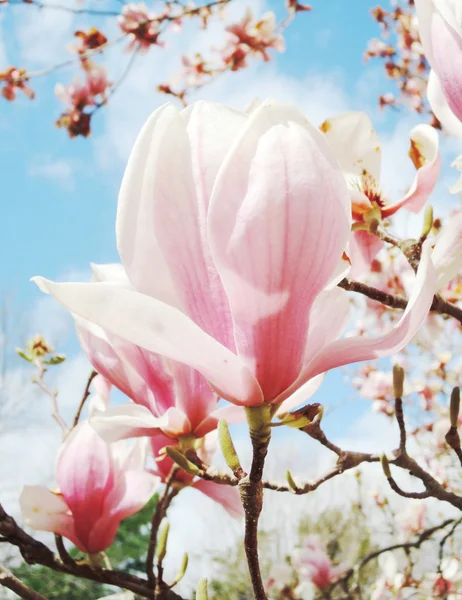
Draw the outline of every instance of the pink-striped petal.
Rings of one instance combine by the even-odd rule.
[[[372,262],[384,245],[384,243],[376,236],[371,234],[367,231],[363,230],[359,230],[351,233],[348,254],[353,265],[349,274],[352,279],[357,279],[362,275],[370,270],[370,266]]]
[[[302,365],[310,308],[317,295],[331,278],[341,257],[349,235],[351,210],[348,191],[342,174],[323,136],[293,107],[265,103],[251,115],[244,133],[230,152],[217,178],[209,212],[209,236],[214,258],[230,301],[238,351],[261,385],[265,399],[272,400],[295,380]]]
[[[301,382],[306,381],[320,373],[326,372],[333,368],[361,361],[388,356],[401,350],[406,344],[410,342],[426,318],[432,302],[436,283],[436,274],[430,256],[431,246],[428,240],[422,250],[422,255],[415,281],[412,295],[409,299],[407,307],[401,318],[390,331],[374,338],[370,338],[363,336],[352,337],[339,340],[327,345],[305,368],[300,378]]]
[[[95,430],[108,444],[120,440],[136,437],[152,436],[161,431],[169,432],[174,437],[190,433],[191,426],[186,416],[176,408],[169,408],[161,418],[155,417],[149,409],[143,406],[135,404],[125,404],[110,408],[103,413],[97,414],[90,420],[90,424]]]
[[[157,300],[123,287],[107,283],[55,283],[42,278],[33,278],[42,291],[52,294],[59,302],[74,313],[101,326],[105,330],[152,352],[160,354],[188,365],[202,373],[220,396],[236,404],[243,405],[256,405],[262,403],[263,399],[261,390],[254,376],[239,358],[203,331],[190,319],[178,310]]]
[[[142,129],[131,152],[122,182],[119,197],[116,227],[118,249],[125,270],[130,281],[136,289],[174,306],[179,306],[180,302],[168,267],[160,248],[152,225],[154,221],[154,202],[152,191],[157,172],[154,166],[158,155],[163,151],[157,141],[165,136],[171,122],[177,118],[179,111],[171,104],[166,104],[155,111],[148,120]],[[172,181],[173,185],[181,177],[175,176]]]
[[[237,488],[226,485],[217,484],[211,481],[199,480],[194,483],[193,487],[219,504],[234,518],[239,518],[243,517],[244,513],[243,509]]]
[[[450,108],[457,118],[462,122],[462,15],[459,4],[459,21],[456,22],[455,15],[446,9],[444,17],[436,7],[432,15],[430,28],[433,58],[432,66],[436,73],[441,84],[442,89]],[[457,10],[454,2],[453,4],[454,10]],[[441,7],[446,3],[442,2]]]
[[[432,260],[434,264],[437,276],[436,285],[436,290],[442,289],[455,277],[462,272],[462,211],[457,214],[449,218],[448,222],[444,227],[440,233],[432,254]]]
[[[195,429],[195,434],[199,439],[217,428],[218,420],[223,419],[229,424],[235,424],[245,421],[246,417],[243,407],[235,406],[225,406],[217,409],[208,415]]]
[[[427,93],[428,100],[433,111],[445,130],[451,135],[462,138],[462,123],[451,110],[445,97],[436,73],[431,69],[428,80]]]

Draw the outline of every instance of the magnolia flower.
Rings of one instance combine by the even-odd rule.
[[[381,162],[381,153],[379,139],[368,116],[360,112],[346,112],[333,117],[323,123],[320,128],[324,133],[344,173],[351,194],[353,219],[356,224],[364,223],[366,228],[369,220],[390,217],[403,207],[412,212],[420,211],[430,196],[437,182],[441,167],[439,152],[438,135],[435,129],[428,125],[420,125],[411,130],[409,155],[417,171],[413,182],[408,192],[397,201],[389,202],[382,189],[380,180]],[[359,274],[366,270],[383,245],[381,239],[365,230],[353,232],[349,254],[355,272]]]
[[[235,422],[244,419],[243,411],[237,407],[217,407],[218,398],[200,373],[183,364],[153,353],[113,335],[101,328],[82,319],[76,318],[77,330],[82,349],[96,370],[109,382],[130,398],[134,403],[119,405],[94,414],[90,423],[107,442],[132,437],[162,434],[169,436],[171,442],[185,435],[200,438],[216,428],[219,419]],[[92,265],[95,280],[130,287],[127,277],[121,265]]]
[[[25,523],[34,529],[53,532],[67,538],[85,553],[92,554],[103,551],[111,545],[121,521],[140,510],[153,495],[160,479],[144,469],[145,458],[144,445],[139,440],[129,448],[124,441],[114,445],[107,445],[86,421],[72,430],[64,442],[58,455],[56,471],[57,490],[53,491],[39,485],[25,486],[20,497],[20,504]]]
[[[122,13],[117,19],[120,28],[131,40],[127,49],[132,50],[138,47],[141,51],[146,52],[152,44],[163,45],[158,42],[160,16],[150,12],[147,6],[143,3],[136,4],[130,3],[123,6]]]
[[[249,115],[219,105],[200,103],[181,111],[168,104],[157,110],[146,123],[133,149],[121,188],[117,221],[118,248],[131,285],[130,289],[116,282],[56,283],[36,277],[37,284],[75,314],[140,347],[189,366],[201,373],[218,395],[238,405],[281,404],[314,377],[337,366],[389,355],[398,351],[410,341],[425,318],[433,298],[434,272],[429,254],[430,246],[425,243],[411,298],[402,317],[391,330],[374,338],[363,336],[339,339],[349,315],[348,295],[331,284],[338,282],[338,269],[351,233],[351,199],[344,177],[324,136],[293,106],[265,102]]]
[[[237,488],[194,477],[181,470],[175,475],[175,486],[190,486],[207,496],[221,505],[233,518],[239,518],[243,516],[243,508]],[[170,473],[174,463],[165,453],[165,447],[170,446],[178,446],[177,442],[163,435],[158,435],[150,438],[150,443],[153,455],[156,462],[156,467],[153,471],[154,474],[160,477],[161,481],[165,481]],[[197,451],[198,458],[206,465],[210,465],[217,448],[217,432],[215,431],[209,434],[201,441],[201,445]]]
[[[292,558],[292,562],[301,580],[306,579],[314,584],[318,589],[323,590],[336,580],[345,569],[343,565],[333,566],[324,545],[317,536],[308,536],[305,540],[302,548],[295,550]]]

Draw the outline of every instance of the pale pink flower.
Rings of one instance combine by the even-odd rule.
[[[304,541],[302,548],[295,550],[292,557],[292,563],[297,572],[298,576],[300,580],[308,580],[315,584],[321,591],[336,581],[339,576],[346,570],[344,565],[333,566],[330,558],[327,553],[324,545],[317,536],[308,536]]]
[[[322,134],[294,106],[265,102],[249,115],[216,104],[198,103],[179,112],[172,104],[161,107],[152,115],[139,136],[129,162],[121,188],[117,226],[119,252],[132,288],[109,282],[79,283],[55,283],[39,278],[35,281],[75,314],[140,347],[189,366],[201,372],[218,395],[238,405],[280,404],[298,391],[303,395],[303,386],[319,374],[345,364],[386,356],[398,351],[410,341],[425,318],[433,298],[434,275],[429,253],[431,247],[426,242],[407,309],[391,330],[374,338],[363,336],[339,339],[350,314],[348,298],[341,289],[329,287],[339,281],[339,266],[349,238],[351,225],[351,199],[342,171]]]
[[[93,96],[104,95],[107,90],[111,85],[107,78],[107,72],[104,66],[100,65],[92,64],[90,68],[86,72],[86,81],[90,91]]]
[[[56,84],[55,89],[55,94],[58,99],[65,104],[76,108],[81,111],[85,106],[95,105],[95,98],[91,91],[88,81],[82,82],[76,78],[73,82],[66,86],[60,83]]]
[[[346,112],[333,117],[324,122],[320,128],[324,133],[343,170],[348,185],[351,191],[352,211],[355,222],[360,223],[366,221],[373,214],[375,218],[386,218],[391,216],[403,207],[412,212],[419,212],[428,200],[437,182],[441,167],[439,152],[438,132],[429,125],[418,125],[411,131],[409,155],[416,169],[416,175],[408,192],[397,201],[389,202],[382,190],[380,178],[381,166],[381,151],[378,137],[368,116],[360,112]],[[383,245],[379,239],[366,231],[357,231],[352,234],[349,255],[357,274],[367,269],[371,262]]]
[[[84,552],[91,554],[103,551],[111,545],[121,521],[140,510],[153,495],[160,479],[144,469],[145,455],[142,445],[138,442],[129,448],[125,442],[108,446],[88,423],[84,422],[73,429],[62,445],[57,459],[56,472],[57,491],[51,491],[41,486],[25,486],[20,498],[20,504],[25,523],[34,529],[54,532],[67,538]]]

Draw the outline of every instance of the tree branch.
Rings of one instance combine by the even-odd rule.
[[[0,585],[9,589],[12,591],[24,600],[47,600],[44,596],[33,590],[27,586],[19,579],[4,567],[0,564]]]

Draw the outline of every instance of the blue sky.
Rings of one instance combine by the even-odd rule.
[[[167,67],[177,64],[177,52],[205,43],[204,34],[187,26],[183,35],[171,38],[168,51],[153,47],[148,56],[141,58],[107,109],[100,111],[94,119],[92,138],[69,140],[65,131],[55,128],[53,124],[62,108],[52,92],[56,81],[69,82],[75,74],[75,68],[67,68],[32,82],[38,97],[32,102],[21,96],[15,103],[0,102],[0,166],[2,187],[0,252],[2,257],[0,293],[14,299],[15,311],[28,313],[41,301],[39,290],[28,280],[38,274],[54,279],[85,277],[89,262],[111,262],[117,260],[114,231],[117,191],[131,143],[147,115],[166,99],[154,93],[156,84],[166,79]],[[409,124],[416,123],[415,117],[400,113],[379,113],[376,107],[376,97],[391,88],[377,63],[364,66],[363,53],[368,40],[378,34],[378,29],[368,12],[377,2],[346,2],[342,0],[312,0],[313,12],[300,14],[286,33],[287,52],[276,56],[270,64],[256,63],[250,70],[228,76],[201,91],[197,98],[226,100],[240,108],[255,95],[298,101],[315,123],[328,116],[329,110],[366,109],[389,145],[388,170],[395,175],[393,184],[398,188],[409,172],[397,173],[396,169],[404,159]],[[64,13],[37,10],[31,5],[0,7],[0,61],[37,70],[68,58],[65,48],[74,30],[90,22],[115,35],[116,31],[104,21],[84,17],[74,22]],[[343,382],[343,373],[330,374],[321,390],[322,397],[329,404],[341,403],[353,393]],[[338,409],[331,426],[338,432],[370,404],[365,399]],[[128,57],[119,47],[108,53],[110,75],[115,79]],[[57,341],[72,354],[76,351],[75,339],[67,330]],[[41,312],[45,322],[33,325],[55,332],[55,312]],[[98,8],[121,5],[102,0],[91,5]],[[239,1],[232,13],[240,16],[246,3]],[[273,4],[278,16],[282,16],[281,4]],[[401,158],[394,155],[396,147],[403,150]],[[261,1],[252,4],[262,11]],[[60,26],[68,36],[59,36]]]

